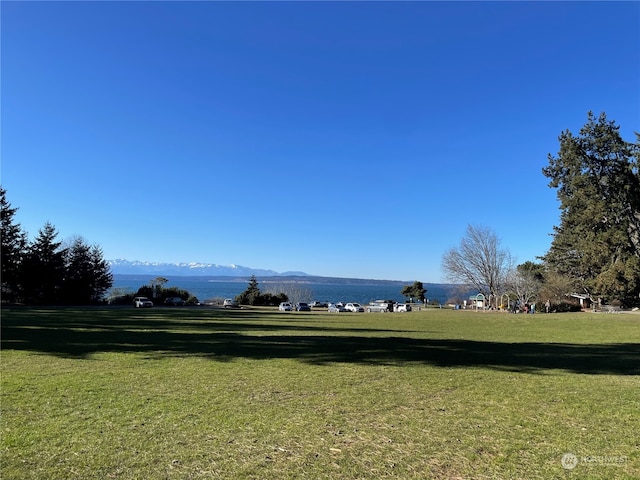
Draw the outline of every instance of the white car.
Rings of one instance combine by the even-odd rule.
[[[223,300],[223,307],[226,308],[234,308],[238,306],[236,302],[232,299],[228,298]]]
[[[411,305],[403,303],[399,303],[399,304],[394,305],[394,312],[408,312],[412,310],[411,307]]]
[[[146,308],[153,307],[153,302],[146,297],[138,296],[140,297],[134,297],[133,302],[134,306],[137,308]]]
[[[329,303],[328,306],[328,312],[331,313],[347,312],[346,308],[340,303],[332,304],[334,303]]]
[[[344,308],[348,311],[355,312],[364,312],[364,308],[358,303],[352,302],[354,303],[347,303]]]
[[[292,311],[292,307],[291,303],[287,302],[283,302],[281,303],[280,303],[278,308],[280,312],[281,311]]]

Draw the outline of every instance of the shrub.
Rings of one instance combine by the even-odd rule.
[[[283,293],[276,294],[268,293],[260,295],[259,301],[260,301],[259,305],[272,306],[279,305],[280,303],[288,301],[287,295]]]
[[[559,313],[570,312],[578,312],[582,310],[579,304],[572,302],[564,301],[556,303],[551,304],[551,311]]]

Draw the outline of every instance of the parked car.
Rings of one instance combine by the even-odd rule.
[[[280,312],[281,311],[292,311],[292,307],[291,303],[287,302],[283,302],[281,303],[280,303],[278,308]]]
[[[410,304],[403,303],[399,303],[395,305],[394,306],[394,312],[410,312],[412,309]]]
[[[133,302],[134,306],[137,308],[149,308],[154,306],[153,302],[146,297],[140,296],[136,297],[134,297]]]
[[[382,300],[378,300],[369,303],[366,308],[366,312],[388,312],[393,311],[393,303],[386,301]]]
[[[352,302],[345,304],[345,307],[347,311],[356,312],[364,312],[364,308],[358,303]]]
[[[184,306],[185,302],[182,298],[178,297],[169,297],[165,299],[165,305],[172,306]]]
[[[334,304],[329,302],[328,307],[328,312],[331,313],[347,312],[349,310],[346,310],[346,309],[342,303],[338,303]]]
[[[313,308],[328,308],[329,304],[329,302],[314,301],[309,305]]]
[[[295,306],[296,311],[311,311],[311,309],[308,303],[302,302],[298,303]]]
[[[232,299],[228,298],[223,300],[223,307],[226,308],[236,308],[238,305],[236,301]]]

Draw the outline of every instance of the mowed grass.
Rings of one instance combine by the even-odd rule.
[[[1,478],[6,479],[317,479],[410,478],[460,479],[640,478],[640,315],[571,314],[521,315],[435,309],[401,314],[345,314],[278,312],[272,309],[219,310],[206,308],[68,308],[52,309],[12,308],[2,310],[2,449]],[[569,471],[560,462],[567,452],[575,455],[579,463]]]

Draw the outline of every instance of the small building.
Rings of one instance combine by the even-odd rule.
[[[483,309],[484,308],[485,298],[484,300],[484,295],[476,295],[469,297],[469,299],[466,303],[466,305],[468,305],[472,307],[473,308]]]
[[[581,309],[590,309],[591,307],[593,302],[589,294],[585,294],[571,293],[570,297],[578,299]]]

